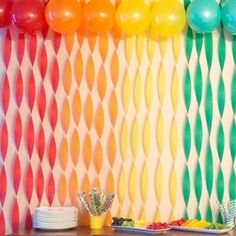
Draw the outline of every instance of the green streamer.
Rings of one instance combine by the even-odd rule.
[[[189,111],[189,109],[191,101],[191,78],[189,69],[188,67],[185,75],[184,88],[184,93],[185,105],[188,113]]]
[[[189,220],[189,217],[186,209],[184,216],[185,219],[188,220]]]
[[[201,220],[202,218],[201,213],[198,207],[197,211],[196,216],[195,218]]]
[[[187,9],[191,1],[189,0],[184,0],[184,6],[186,12],[187,10]]]
[[[200,154],[202,146],[202,125],[200,113],[199,112],[196,119],[195,132],[195,145],[198,156],[200,156]]]
[[[189,172],[187,164],[184,172],[183,181],[183,194],[184,200],[186,207],[188,206],[190,194],[190,177]]]
[[[219,171],[217,176],[217,180],[216,184],[218,201],[219,202],[221,203],[223,199],[224,193],[224,178],[223,173],[221,168],[220,166]]]
[[[202,192],[202,176],[201,167],[198,161],[197,166],[195,172],[195,191],[198,204],[200,203]]]
[[[208,79],[207,87],[206,92],[206,96],[205,109],[205,113],[207,125],[209,135],[211,132],[212,123],[213,117],[213,101],[212,88],[210,79]]]
[[[202,72],[200,63],[198,63],[195,76],[195,92],[198,105],[199,107],[201,102],[202,96]]]
[[[236,124],[234,120],[233,121],[231,126],[230,139],[230,147],[231,157],[233,162],[235,161],[236,153]]]
[[[236,36],[233,36],[232,50],[233,52],[234,63],[236,64]]]
[[[234,74],[231,87],[231,100],[232,108],[235,115],[236,113],[236,72],[234,72]]]
[[[192,55],[193,40],[193,35],[192,31],[190,27],[188,27],[186,38],[186,57],[188,62],[190,61],[191,53]]]
[[[236,177],[234,168],[232,168],[230,180],[229,185],[229,191],[230,199],[236,199]]]
[[[202,50],[203,40],[203,35],[201,34],[196,33],[196,48],[198,56],[199,58]]]
[[[188,118],[187,119],[185,124],[184,135],[184,147],[185,157],[187,161],[188,161],[190,153],[191,147],[191,131],[190,124]]]
[[[222,123],[221,122],[218,130],[217,139],[217,147],[218,155],[221,163],[223,157],[224,149],[225,142],[224,131]]]
[[[208,205],[206,215],[206,220],[210,222],[213,222],[212,210],[209,202]]]
[[[218,107],[221,117],[223,116],[225,105],[225,87],[223,78],[221,77],[219,84],[218,91]]]
[[[213,159],[211,147],[210,142],[208,142],[208,146],[207,150],[205,166],[205,171],[206,185],[208,194],[210,197],[212,193],[213,183],[213,178],[214,172]]]
[[[205,37],[205,52],[207,61],[208,69],[209,71],[212,65],[213,53],[213,39],[212,34],[206,34]]]
[[[226,54],[226,50],[225,39],[223,31],[222,32],[220,36],[219,42],[218,49],[219,62],[221,70],[223,70],[225,62]]]
[[[224,223],[223,220],[221,212],[219,210],[217,218],[217,223],[219,223],[223,224]]]

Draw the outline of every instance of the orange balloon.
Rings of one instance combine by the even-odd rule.
[[[64,34],[69,34],[75,32],[78,28],[81,22],[81,8],[79,2],[76,0],[50,0],[47,5],[46,7],[45,14],[46,20],[50,28],[54,31]]]
[[[85,27],[91,31],[98,33],[103,33],[108,31],[112,29],[115,23],[115,14],[116,10],[114,5],[108,0],[91,0],[83,6],[83,22],[85,25]]]

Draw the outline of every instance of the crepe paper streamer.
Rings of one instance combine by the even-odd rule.
[[[236,91],[236,72],[234,72],[233,79],[232,78],[231,93],[231,103],[234,114],[236,114],[236,95],[235,97]]]
[[[217,148],[218,154],[220,161],[221,163],[222,161],[224,152],[225,144],[225,138],[223,125],[221,122],[218,130],[217,139]]]
[[[221,118],[222,117],[224,112],[225,106],[225,91],[224,78],[223,80],[222,75],[219,83],[218,92],[218,107],[220,114]]]
[[[206,216],[206,220],[210,222],[213,222],[213,218],[211,206],[209,201],[207,208]]]
[[[203,35],[198,33],[196,33],[196,41],[195,39],[197,54],[199,58],[202,50],[203,40]]]
[[[216,183],[217,193],[218,201],[221,202],[222,202],[223,199],[225,186],[224,185],[224,177],[221,167],[220,167],[217,177],[217,182],[216,180],[217,185]]]
[[[198,156],[200,156],[202,145],[203,134],[202,129],[202,123],[200,114],[199,112],[196,119],[195,130],[195,145]]]
[[[213,159],[211,147],[210,141],[208,139],[208,145],[206,157],[205,168],[205,172],[206,184],[208,195],[211,196],[212,192],[213,184],[214,168],[213,163]]]
[[[187,209],[187,207],[189,202],[190,196],[190,190],[191,192],[190,185],[190,176],[188,166],[186,165],[183,177],[183,188],[182,193],[183,191],[184,201]]]
[[[210,71],[212,65],[213,55],[213,40],[212,33],[208,34],[206,34],[204,38],[205,38],[205,53],[207,61],[208,69]]]
[[[195,172],[195,184],[194,188],[195,186],[195,191],[198,204],[199,205],[201,199],[202,193],[202,173],[200,164],[198,161],[197,166]],[[198,220],[198,217],[197,218]]]
[[[229,190],[230,188],[229,194],[231,199],[236,199],[236,190],[235,185],[236,187],[236,177],[234,168],[232,168],[231,173],[230,181],[229,186]]]
[[[189,63],[192,54],[193,44],[193,33],[190,27],[189,26],[187,30],[186,41],[186,45],[185,50],[186,48],[186,54],[187,60]]]
[[[186,161],[188,161],[190,153],[191,147],[191,129],[189,120],[188,117],[185,124],[184,133],[184,149]]]
[[[202,99],[203,82],[202,79],[203,81],[202,75],[202,71],[200,61],[198,61],[197,70],[196,69],[195,79],[195,83],[194,85],[195,89],[195,93],[198,105],[199,106],[200,106]]]
[[[187,112],[188,112],[190,107],[192,95],[191,84],[191,77],[190,72],[188,67],[185,75],[184,86],[184,99]]]
[[[213,117],[213,98],[212,87],[211,82],[209,77],[208,80],[206,91],[205,109],[205,113],[206,121],[209,135],[211,132]]]

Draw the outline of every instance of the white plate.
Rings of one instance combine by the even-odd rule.
[[[75,207],[40,207],[36,209],[35,208],[35,212],[45,214],[76,214],[78,213],[78,209]]]
[[[148,234],[163,234],[170,230],[172,228],[161,229],[157,230],[153,230],[144,228],[126,227],[120,226],[114,226],[112,225],[111,227],[116,230],[119,231],[125,232],[127,233],[131,233]]]
[[[171,229],[176,230],[184,231],[193,232],[205,233],[212,234],[223,234],[228,232],[232,230],[232,228],[228,229],[215,230],[213,229],[207,229],[193,228],[187,227],[175,226],[171,226]]]
[[[49,224],[43,223],[33,222],[33,228],[37,229],[46,230],[56,230],[67,229],[74,228],[78,226],[78,223],[77,222],[73,222],[65,224]]]
[[[62,217],[53,217],[45,216],[41,216],[34,214],[33,219],[36,221],[51,222],[58,222],[58,223],[67,221],[71,222],[72,221],[78,221],[78,216]]]

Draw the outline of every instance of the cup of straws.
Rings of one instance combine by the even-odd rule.
[[[99,189],[94,188],[88,193],[83,192],[78,194],[78,197],[84,208],[86,209],[90,216],[90,228],[93,229],[101,229],[103,226],[102,218],[102,214],[106,212],[108,210],[112,203],[114,199],[115,195],[114,193],[108,193],[107,195],[102,191],[97,190]]]
[[[230,200],[228,204],[218,203],[219,208],[227,226],[234,227],[236,227],[236,199]]]

